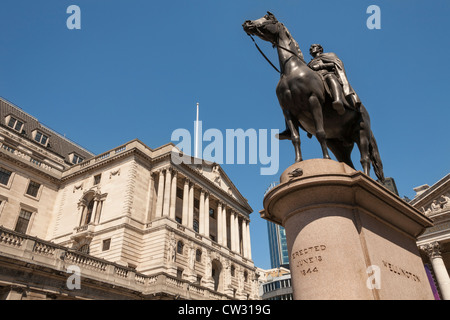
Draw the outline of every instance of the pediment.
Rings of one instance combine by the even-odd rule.
[[[425,205],[420,208],[423,213],[427,216],[430,217],[434,216],[438,214],[448,213],[450,216],[450,192],[447,192],[436,197],[431,201]]]
[[[216,163],[208,163],[204,162],[201,164],[189,164],[188,166],[203,176],[211,182],[218,188],[224,191],[226,194],[244,205],[248,205],[241,202],[245,201],[245,200],[220,166]]]

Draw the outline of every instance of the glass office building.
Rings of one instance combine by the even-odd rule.
[[[289,259],[287,246],[285,229],[283,227],[272,222],[267,221],[269,241],[270,256],[271,262],[271,268],[278,268],[281,266],[289,268]]]

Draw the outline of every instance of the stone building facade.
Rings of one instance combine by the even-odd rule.
[[[171,143],[152,150],[139,140],[134,140],[99,155],[95,155],[44,126],[39,121],[4,99],[0,100],[0,297],[11,299],[72,299],[258,299],[258,285],[255,267],[251,257],[249,225],[252,209],[219,165],[183,155],[184,162],[174,161],[173,155],[181,156]]]
[[[409,203],[422,212],[433,221],[433,227],[427,228],[423,234],[418,239],[417,243],[427,270],[429,270],[432,281],[432,285],[435,290],[436,298],[450,300],[450,280],[449,276],[450,264],[450,173],[430,187],[429,185],[424,185],[414,188],[416,195],[414,199]]]

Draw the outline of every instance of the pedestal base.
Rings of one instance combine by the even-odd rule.
[[[421,234],[425,228],[432,225],[431,221],[415,209],[366,175],[334,160],[315,159],[297,163],[285,170],[281,177],[281,183],[267,193],[264,199],[264,210],[260,213],[263,218],[281,225],[285,228],[289,253],[294,299],[434,299],[416,243],[417,236]]]

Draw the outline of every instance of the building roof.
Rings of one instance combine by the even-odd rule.
[[[441,194],[449,188],[450,182],[450,174],[448,174],[442,178],[437,182],[431,186],[425,185],[420,186],[413,189],[417,192],[417,193],[414,199],[409,203],[415,207],[419,207],[423,206],[425,202],[430,202],[436,198],[436,196]]]
[[[83,158],[89,158],[94,156],[94,154],[39,122],[36,118],[30,115],[15,105],[0,96],[0,126],[10,129],[7,122],[8,116],[12,116],[23,123],[23,126],[19,134],[24,138],[57,155],[63,158],[66,162],[70,163],[69,156],[70,154],[74,153]],[[48,137],[48,144],[44,146],[40,144],[33,139],[32,134],[36,129]]]

